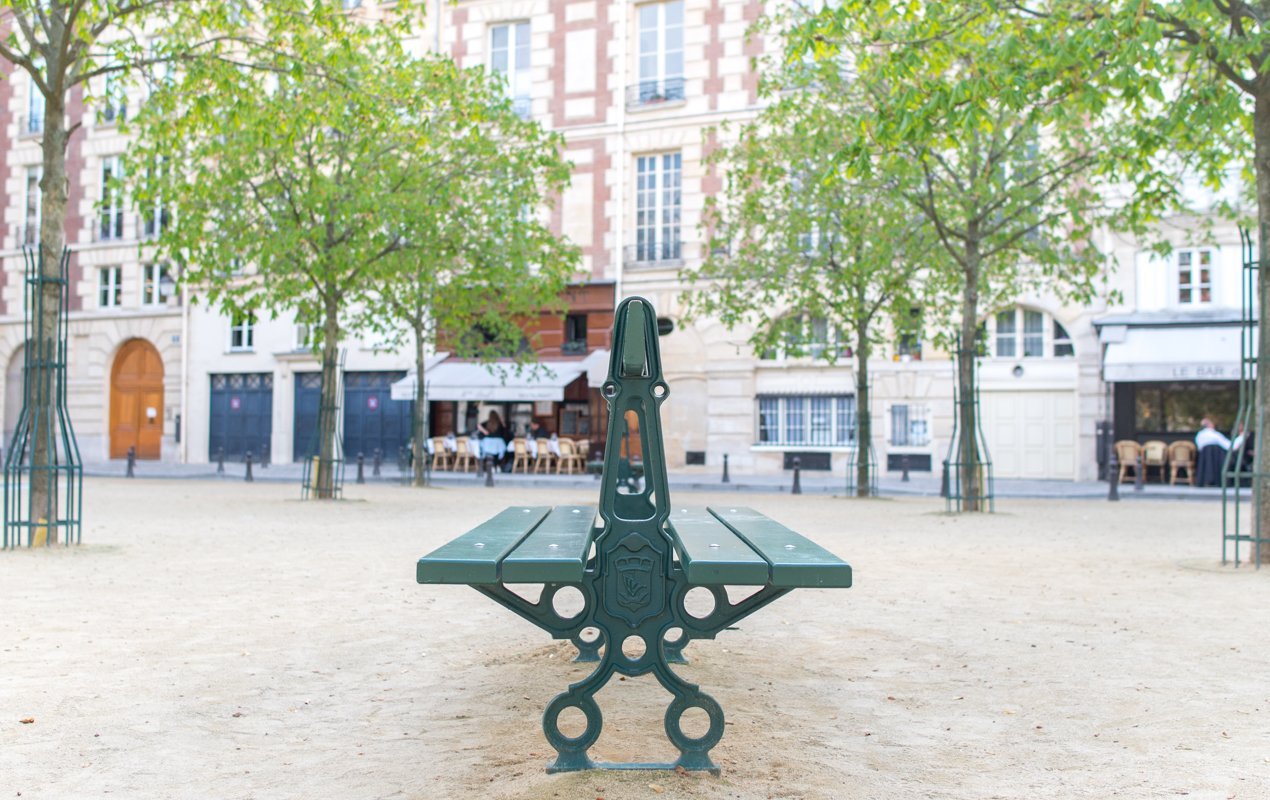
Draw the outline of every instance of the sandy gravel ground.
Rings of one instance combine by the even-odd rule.
[[[1270,798],[1270,572],[1218,568],[1220,507],[1212,503],[1010,501],[994,516],[946,518],[938,501],[756,496],[750,503],[843,555],[855,568],[856,586],[848,591],[797,590],[713,641],[693,643],[683,674],[719,699],[727,715],[726,735],[714,753],[724,777],[646,773],[545,775],[550,752],[539,727],[543,705],[584,671],[568,661],[571,650],[465,587],[419,587],[413,577],[416,558],[511,502],[594,502],[591,492],[350,487],[347,503],[300,503],[295,487],[264,484],[96,479],[87,484],[88,523],[81,549],[0,554],[0,797],[47,798],[678,798]],[[607,723],[594,755],[613,760],[673,757],[660,727],[667,696],[650,678],[611,683],[598,697]],[[691,495],[683,503],[735,502],[735,495]]]

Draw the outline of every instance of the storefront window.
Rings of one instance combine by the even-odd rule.
[[[1142,383],[1135,386],[1135,426],[1138,434],[1172,433],[1193,433],[1198,430],[1202,419],[1210,418],[1219,430],[1228,431],[1233,424],[1238,408],[1238,391],[1235,383]]]

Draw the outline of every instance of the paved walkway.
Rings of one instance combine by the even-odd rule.
[[[719,473],[672,471],[669,477],[672,491],[790,492],[791,475],[734,475],[729,483],[723,484]],[[1106,482],[1006,479],[997,479],[995,492],[999,498],[1105,498],[1109,492]],[[177,464],[139,461],[135,471],[138,478],[204,479],[244,480],[245,466],[241,463],[225,463],[225,474],[218,474],[216,465]],[[1136,492],[1132,483],[1119,486],[1121,499],[1220,500],[1221,490],[1215,487],[1170,486],[1151,483]],[[496,473],[495,487],[598,488],[598,478],[593,475],[545,475]],[[879,494],[886,496],[938,496],[940,487],[938,474],[913,473],[907,483],[894,473],[884,473],[879,479]],[[253,465],[253,479],[261,481],[301,482],[301,464]],[[809,494],[846,494],[844,478],[804,473],[801,480],[802,492]],[[480,485],[485,479],[473,473],[438,472],[433,475],[433,482],[442,486]],[[367,463],[364,468],[365,481],[380,483],[403,483],[403,477],[395,463],[384,464],[378,477],[373,475],[372,465]],[[126,471],[125,461],[85,465],[85,475],[121,477]],[[349,464],[345,476],[346,483],[355,482],[356,466]]]

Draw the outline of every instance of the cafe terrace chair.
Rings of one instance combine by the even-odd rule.
[[[1147,478],[1152,468],[1156,469],[1160,484],[1164,483],[1168,466],[1168,446],[1165,442],[1158,440],[1151,440],[1143,443],[1143,457],[1142,461],[1144,470],[1143,481]]]
[[[1168,447],[1168,457],[1170,473],[1170,484],[1175,485],[1180,477],[1180,473],[1184,470],[1186,474],[1186,482],[1193,487],[1196,481],[1195,475],[1197,452],[1196,445],[1192,442],[1183,440],[1171,443]]]
[[[432,462],[432,470],[438,470],[449,469],[452,465],[453,457],[449,450],[445,447],[443,437],[433,437],[432,442],[433,447]]]
[[[1130,470],[1132,470],[1132,475],[1136,480],[1139,458],[1142,454],[1142,446],[1135,441],[1129,440],[1121,440],[1114,443],[1116,456],[1119,466],[1118,482],[1123,483],[1129,478]]]
[[[513,440],[513,450],[514,456],[511,470],[514,474],[519,466],[521,473],[529,473],[529,453],[525,438],[518,437]]]

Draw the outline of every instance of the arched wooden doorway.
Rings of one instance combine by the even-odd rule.
[[[133,339],[126,342],[119,350],[112,369],[110,406],[110,458],[125,458],[129,448],[135,446],[138,459],[158,459],[160,454],[163,419],[163,365],[159,354],[153,345],[143,339]]]

